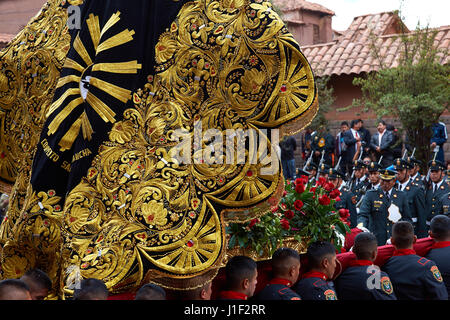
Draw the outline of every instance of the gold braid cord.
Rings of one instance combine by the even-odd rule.
[[[21,231],[29,238],[29,250],[18,255],[10,254],[5,275],[15,271],[13,265],[26,266],[35,264],[34,246],[38,246],[33,234],[45,234],[49,241],[44,254],[61,254],[61,260],[53,262],[59,269],[59,283],[63,294],[72,294],[70,285],[77,277],[102,279],[112,293],[134,290],[145,282],[152,282],[171,289],[184,290],[197,287],[215,276],[226,255],[225,225],[229,222],[244,222],[264,214],[280,200],[284,187],[279,160],[270,142],[271,138],[264,129],[281,129],[282,133],[299,131],[312,120],[318,109],[313,73],[295,41],[269,3],[256,0],[199,0],[186,3],[168,30],[161,35],[156,46],[156,70],[145,86],[132,94],[133,106],[124,111],[122,120],[115,122],[109,134],[109,141],[104,142],[82,181],[68,194],[63,208],[58,204],[59,198],[53,191],[29,191],[24,214],[40,211],[40,219],[24,219],[16,223],[14,238],[19,240]],[[229,164],[227,137],[233,142],[231,150],[236,155],[246,142],[245,137],[229,134],[238,131],[255,132],[258,137],[256,148],[244,148],[244,162]],[[208,138],[196,139],[196,129],[206,131],[212,129],[221,134],[224,139]],[[180,132],[184,133],[181,144],[176,134]],[[45,250],[39,245],[40,254]]]

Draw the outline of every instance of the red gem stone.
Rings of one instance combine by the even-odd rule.
[[[189,240],[187,243],[188,248],[189,247],[193,247],[194,243],[194,241],[193,240]]]
[[[282,85],[280,89],[281,92],[286,92],[287,89],[286,85]]]
[[[248,172],[247,170],[247,176],[250,177],[254,174],[253,173],[250,169]]]

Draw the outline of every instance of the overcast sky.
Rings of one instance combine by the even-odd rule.
[[[365,15],[365,14],[396,10],[400,8],[401,0],[308,0],[322,5],[335,12],[336,15],[333,18],[333,30],[343,31],[347,29],[355,16]],[[404,0],[402,6],[402,16],[405,17],[404,22],[410,30],[414,30],[419,20],[422,26],[430,25],[430,27],[437,27],[445,25],[450,25],[450,0]]]

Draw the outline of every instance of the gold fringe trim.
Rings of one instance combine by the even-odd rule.
[[[253,219],[263,216],[271,211],[271,207],[278,205],[281,200],[283,193],[285,189],[284,180],[283,174],[280,168],[280,175],[279,182],[274,192],[269,199],[262,202],[255,206],[248,208],[234,208],[226,209],[222,210],[224,220],[223,221],[227,223],[245,223]]]
[[[222,262],[221,268],[227,265],[226,264],[232,257],[241,255],[249,257],[256,261],[264,261],[269,260],[272,258],[269,254],[266,248],[261,256],[255,251],[249,248],[235,247],[231,249],[227,249],[225,258]],[[306,253],[307,249],[307,241],[300,242],[296,240],[292,237],[287,238],[283,239],[282,238],[283,242],[280,241],[277,248],[281,248],[281,247],[294,249],[296,251],[300,254]]]
[[[206,271],[205,273],[189,278],[178,279],[170,277],[165,276],[161,274],[156,270],[149,270],[146,275],[144,279],[143,284],[148,283],[152,283],[160,286],[166,289],[177,291],[185,291],[194,290],[202,287],[206,284],[212,281],[217,275],[219,271],[219,268],[213,268]]]
[[[316,92],[316,96],[312,105],[303,113],[294,119],[286,123],[279,128],[281,132],[280,133],[280,137],[287,135],[291,136],[296,134],[300,132],[309,125],[313,121],[317,114],[319,109],[319,105],[317,93]]]

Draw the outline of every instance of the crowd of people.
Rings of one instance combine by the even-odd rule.
[[[237,256],[230,259],[225,267],[226,279],[226,289],[217,294],[219,300],[333,300],[386,299],[395,300],[448,299],[450,284],[450,162],[444,160],[443,145],[447,139],[446,129],[440,124],[436,124],[430,146],[437,154],[428,162],[429,172],[425,177],[420,174],[422,163],[413,156],[406,153],[402,156],[402,143],[394,129],[381,120],[378,124],[376,133],[372,135],[363,125],[363,121],[359,119],[351,122],[350,126],[344,121],[341,126],[341,130],[335,139],[324,127],[309,136],[309,148],[304,156],[307,161],[303,169],[296,169],[293,154],[297,146],[293,137],[284,138],[280,143],[282,166],[287,180],[295,181],[296,177],[307,176],[310,183],[315,184],[318,179],[325,179],[342,193],[334,207],[348,210],[350,228],[360,230],[350,248],[356,258],[335,280],[336,250],[332,243],[324,242],[312,243],[307,250],[308,271],[300,275],[301,260],[299,253],[290,248],[280,248],[272,255],[272,278],[262,290],[255,293],[258,275],[256,262],[247,256]],[[20,279],[7,279],[0,282],[0,300],[41,300],[46,298],[52,287],[52,282],[41,269],[28,270]],[[108,300],[108,291],[106,285],[98,279],[83,279],[73,294],[72,300]],[[168,300],[164,289],[154,284],[145,284],[135,293],[135,300]],[[210,300],[212,295],[212,281],[194,290],[184,290],[178,294],[177,299],[186,300]],[[379,247],[390,243],[395,249],[393,256],[378,270],[374,264]],[[413,249],[416,239],[431,237],[435,242],[426,257],[419,257]],[[368,280],[374,273],[368,272],[368,268],[379,271],[379,285],[368,286]],[[0,200],[0,215],[8,207],[8,197],[3,194]]]
[[[431,219],[438,214],[449,215],[450,195],[450,161],[445,162],[443,147],[448,138],[444,123],[439,123],[433,126],[433,135],[429,145],[434,152],[428,164],[428,173],[421,175],[423,163],[407,151],[402,154],[403,144],[394,130],[382,120],[378,121],[377,132],[372,135],[364,126],[364,122],[360,119],[352,121],[350,126],[344,121],[341,126],[341,130],[334,139],[324,127],[310,134],[308,148],[304,147],[306,163],[302,169],[298,169],[291,175],[292,170],[283,171],[287,180],[294,180],[297,176],[304,175],[309,176],[309,182],[314,183],[320,176],[329,179],[341,192],[341,201],[335,204],[339,208],[344,208],[350,211],[351,227],[362,226],[367,228],[377,236],[379,245],[384,245],[389,237],[392,223],[401,219],[412,222],[417,238],[426,237]],[[283,150],[290,140],[285,140],[280,146],[283,163]],[[396,218],[388,219],[389,215]]]
[[[225,267],[225,283],[216,297],[217,300],[251,300],[255,301],[274,300],[448,300],[450,291],[450,218],[444,215],[437,215],[431,221],[429,235],[434,242],[425,257],[418,255],[413,248],[417,240],[413,225],[407,221],[399,221],[393,224],[390,240],[394,249],[393,253],[381,267],[374,264],[378,254],[378,239],[373,233],[366,231],[359,233],[354,239],[352,250],[354,258],[336,277],[337,253],[334,244],[324,241],[318,241],[309,245],[305,256],[306,260],[302,260],[300,254],[294,249],[283,247],[276,250],[270,259],[271,271],[267,284],[260,290],[256,291],[258,280],[258,263],[248,256],[235,256],[229,259]],[[51,280],[44,272],[38,269],[28,270],[20,279],[7,279],[0,282],[0,300],[44,300],[52,287]],[[108,290],[104,283],[98,279],[90,278],[81,281],[79,288],[75,288],[72,300],[108,300]],[[136,291],[134,300],[169,300],[164,289],[156,284],[145,284]],[[177,299],[184,300],[212,300],[212,282],[208,281],[197,289],[179,292]],[[307,268],[301,273],[302,261],[307,261]]]
[[[329,166],[335,166],[339,158],[341,158],[340,169],[346,174],[350,175],[352,171],[352,164],[354,160],[368,158],[380,164],[384,168],[392,165],[394,159],[402,157],[402,151],[404,147],[411,154],[414,148],[408,143],[407,136],[404,142],[401,136],[393,124],[388,124],[383,120],[379,120],[376,127],[376,132],[372,133],[365,127],[363,119],[354,119],[350,123],[343,121],[340,126],[340,130],[334,138],[324,125],[312,133],[310,129],[307,129],[302,137],[302,156],[305,160],[312,154],[312,162],[319,164],[323,150],[324,156],[323,162]],[[448,139],[446,124],[439,122],[434,124],[431,128],[432,135],[430,141],[430,148],[433,153],[436,152],[435,160],[445,163],[444,150],[444,145]],[[288,145],[292,148],[292,139]],[[280,144],[282,152],[284,145]],[[288,158],[282,156],[282,161]],[[287,175],[288,179],[293,177]],[[295,143],[294,151],[297,147]]]

